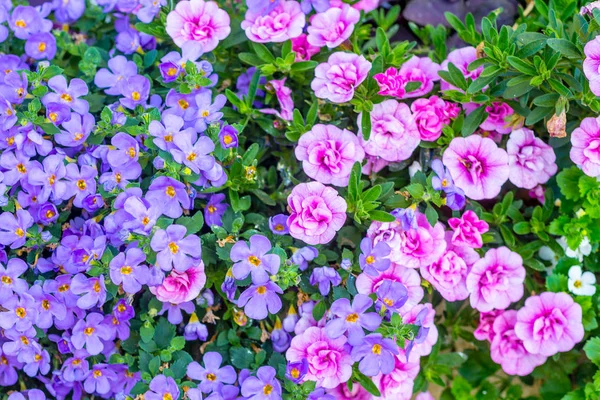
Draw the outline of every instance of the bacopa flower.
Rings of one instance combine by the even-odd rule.
[[[528,189],[532,189],[539,184],[544,184],[555,174],[558,168],[555,162],[556,156],[553,149],[539,138],[535,137],[533,131],[526,128],[522,128],[512,132],[506,146],[508,155],[509,171],[509,180],[518,187]]]
[[[241,392],[244,397],[250,400],[272,400],[281,399],[282,390],[281,385],[276,378],[276,369],[270,366],[262,366],[257,370],[256,377],[251,376],[245,379],[241,385]]]
[[[169,35],[177,46],[182,47],[188,42],[192,42],[202,49],[203,52],[209,52],[215,49],[219,41],[225,39],[231,31],[229,14],[218,7],[217,3],[213,1],[195,0],[178,2],[175,9],[168,14],[166,24],[166,30]]]
[[[336,190],[325,186],[318,182],[312,182],[308,183],[301,183],[294,188],[288,198],[288,204],[291,210],[291,214],[288,220],[291,236],[312,245],[329,243],[332,240],[336,233],[344,224],[346,220],[346,213],[347,205],[344,199],[338,194]]]
[[[222,218],[226,211],[228,207],[227,203],[224,203],[225,195],[220,193],[211,196],[208,202],[205,207],[204,212],[204,218],[207,225],[211,226],[215,225],[218,226],[222,226]]]
[[[357,55],[353,53],[337,52],[329,56],[327,62],[319,64],[315,69],[315,77],[311,83],[311,87],[317,97],[329,100],[334,103],[344,103],[350,101],[354,95],[354,91],[366,78],[371,68],[371,63],[365,59],[362,55]]]
[[[398,345],[391,339],[383,338],[381,334],[370,334],[365,337],[361,343],[352,348],[352,360],[360,361],[358,367],[360,371],[367,376],[375,376],[380,373],[385,374],[391,373],[395,367],[395,355],[399,354]]]
[[[277,5],[271,10],[265,13],[248,10],[241,24],[241,28],[245,30],[246,36],[252,41],[260,43],[277,42],[284,42],[290,39],[300,36],[306,23],[305,15],[302,11],[298,2],[293,0],[279,0]]]
[[[571,135],[571,142],[572,146],[570,152],[570,157],[573,162],[580,167],[585,174],[594,177],[600,176],[600,117],[596,118],[587,117],[582,120],[579,127],[574,130]]]
[[[156,265],[167,272],[174,268],[178,271],[184,271],[191,267],[201,256],[201,243],[199,237],[194,235],[190,235],[186,236],[187,230],[183,225],[170,225],[164,230],[158,230],[153,236],[150,244],[152,249],[157,252]]]
[[[593,272],[583,272],[581,266],[573,266],[569,269],[568,276],[568,287],[569,291],[577,295],[584,296],[593,296],[596,291],[596,278]]]
[[[28,211],[21,209],[16,212],[16,216],[8,212],[5,212],[0,215],[0,245],[9,246],[14,249],[18,248],[24,245],[27,239],[27,230],[32,226],[34,222],[32,217]]]
[[[498,147],[493,140],[476,135],[472,135],[466,138],[458,137],[453,139],[443,155],[443,163],[448,168],[456,186],[463,190],[466,196],[474,200],[490,199],[496,197],[509,176],[508,157],[506,151]]]
[[[14,293],[20,294],[27,291],[29,287],[25,279],[19,277],[26,272],[28,268],[27,264],[23,260],[16,258],[12,258],[6,263],[6,267],[0,263],[0,304],[3,304],[4,301]]]
[[[221,388],[223,384],[232,384],[236,381],[237,375],[233,367],[228,365],[221,367],[222,361],[222,356],[216,352],[207,352],[202,359],[204,366],[195,361],[189,364],[187,368],[187,374],[190,378],[201,381],[199,387],[202,392],[207,393]]]
[[[308,263],[318,257],[319,251],[315,248],[311,246],[306,246],[296,250],[290,259],[291,264],[296,264],[302,272],[308,268]]]
[[[526,299],[524,307],[517,312],[517,319],[514,330],[518,338],[523,341],[524,348],[532,354],[537,354],[549,357],[559,352],[569,351],[584,338],[584,330],[582,322],[582,307],[577,303],[566,293],[559,293],[545,292],[537,296],[532,296]]]
[[[88,88],[84,81],[78,78],[72,79],[68,85],[65,77],[61,75],[56,75],[48,80],[48,86],[55,92],[46,94],[42,99],[42,103],[46,105],[50,103],[60,103],[69,107],[74,111],[80,114],[86,114],[89,109],[89,105],[87,101],[79,98],[88,94]]]
[[[484,257],[476,262],[473,266],[467,278],[466,284],[470,294],[470,302],[472,307],[482,312],[488,312],[494,309],[504,310],[513,302],[520,300],[523,295],[524,289],[524,281],[526,273],[523,265],[523,261],[521,256],[505,247],[488,250]]]
[[[276,235],[285,235],[289,233],[289,228],[287,224],[287,219],[288,221],[289,216],[285,214],[278,214],[269,218],[269,227],[272,233]]]
[[[325,330],[329,337],[334,339],[339,337],[348,332],[348,341],[351,345],[355,345],[361,342],[365,335],[363,329],[370,331],[375,331],[381,323],[382,319],[378,314],[373,312],[367,313],[366,311],[373,305],[373,301],[366,295],[357,294],[354,298],[352,304],[347,298],[342,298],[335,301],[331,306],[331,313],[336,317],[327,323]]]
[[[244,307],[244,312],[248,317],[259,320],[265,319],[269,313],[274,314],[280,311],[282,304],[281,300],[278,294],[283,294],[281,288],[271,281],[269,281],[264,283],[251,285],[242,293],[237,301],[237,305],[240,307]]]
[[[354,30],[354,25],[360,20],[360,12],[347,4],[343,3],[340,7],[332,7],[325,11],[317,14],[311,18],[310,25],[307,29],[308,35],[307,39],[310,44],[314,46],[334,48],[338,46],[348,39]]]
[[[334,268],[324,266],[326,267],[314,268],[309,281],[312,286],[318,286],[320,293],[324,296],[328,295],[332,287],[335,287],[341,284],[342,280],[338,272]]]
[[[260,284],[270,281],[270,275],[277,274],[280,264],[280,257],[275,254],[267,254],[272,248],[270,241],[264,235],[253,235],[249,240],[249,245],[244,241],[239,241],[231,248],[230,257],[234,263],[232,271],[235,278],[239,280],[244,280],[250,273],[252,276],[252,282],[255,284]]]
[[[172,377],[167,377],[161,374],[154,377],[149,385],[149,390],[144,394],[144,398],[148,400],[161,400],[178,399],[180,394],[179,389],[175,381]]]
[[[364,155],[364,151],[356,135],[349,131],[340,129],[333,125],[316,124],[312,129],[301,136],[295,150],[296,158],[302,162],[304,172],[310,177],[324,184],[332,184],[338,186],[347,186],[351,170],[355,162],[362,162]]]
[[[403,323],[415,325],[419,327],[418,331],[413,340],[409,341],[405,349],[406,360],[410,362],[418,362],[419,357],[429,355],[438,338],[437,327],[434,325],[435,311],[429,303],[421,304],[414,307],[408,312],[402,315],[402,319]]]
[[[78,321],[73,328],[73,333],[71,337],[71,342],[76,349],[81,349],[85,346],[90,355],[96,355],[101,353],[104,348],[104,345],[101,340],[109,340],[111,335],[109,328],[102,323],[104,316],[98,313],[89,313],[85,320]]]
[[[391,254],[391,250],[388,244],[384,242],[380,242],[374,245],[372,239],[367,237],[362,239],[360,245],[361,253],[359,257],[359,262],[364,272],[372,276],[376,276],[381,272],[385,272],[390,266],[391,260],[387,257]]]
[[[144,265],[139,265],[146,260],[146,256],[143,251],[137,248],[131,248],[124,253],[120,253],[112,259],[109,265],[110,269],[110,275],[112,282],[118,285],[122,284],[124,291],[130,294],[134,294],[141,290],[143,283],[144,285],[147,281],[148,268]]]
[[[117,95],[121,94],[121,88],[128,78],[137,75],[137,65],[132,61],[128,61],[126,57],[121,55],[119,55],[112,58],[108,61],[108,68],[103,68],[98,70],[94,78],[94,83],[101,88],[105,88],[105,93],[112,95]]]

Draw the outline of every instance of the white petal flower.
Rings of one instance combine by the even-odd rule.
[[[595,275],[591,272],[583,272],[581,266],[573,266],[569,269],[568,276],[569,276],[568,283],[568,287],[569,291],[576,295],[585,296],[591,296],[595,294],[596,290],[595,283],[596,283],[596,279]]]

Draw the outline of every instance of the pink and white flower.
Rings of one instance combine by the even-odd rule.
[[[595,118],[589,117],[583,119],[579,127],[574,130],[571,135],[571,139],[572,147],[570,151],[570,159],[581,168],[585,174],[594,177],[600,176],[600,117]]]
[[[246,11],[245,19],[241,24],[241,28],[245,30],[247,36],[251,41],[259,43],[266,43],[273,42],[277,43],[286,41],[300,36],[306,23],[305,15],[302,11],[299,2],[292,0],[280,0],[278,5],[275,8],[265,15],[261,12]]]
[[[334,48],[338,46],[348,39],[354,30],[354,25],[360,20],[360,12],[347,4],[343,3],[339,8],[335,7],[331,7],[327,11],[317,14],[311,18],[310,25],[307,29],[308,35],[308,42],[314,46],[320,47],[325,46],[329,48]]]
[[[508,155],[509,167],[509,180],[518,187],[526,189],[533,189],[539,184],[544,184],[557,172],[556,157],[553,149],[541,139],[534,136],[534,132],[529,129],[523,128],[512,132],[506,146]]]
[[[371,63],[366,60],[362,55],[360,56],[353,53],[337,52],[330,55],[326,63],[319,64],[315,69],[315,77],[311,83],[311,87],[317,97],[330,100],[335,103],[344,103],[349,101],[353,98],[355,89],[366,79],[371,68]]]
[[[178,2],[174,10],[167,15],[166,30],[177,46],[182,47],[185,43],[190,42],[196,43],[201,47],[203,52],[209,52],[215,49],[219,41],[224,39],[230,34],[230,19],[228,13],[218,7],[217,3],[213,1],[195,0]]]

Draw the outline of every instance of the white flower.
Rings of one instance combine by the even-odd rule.
[[[595,283],[596,283],[596,279],[595,275],[591,272],[583,272],[581,266],[573,266],[569,269],[568,276],[569,276],[568,283],[568,287],[569,291],[576,295],[587,296],[591,296],[595,294],[596,290]]]
[[[591,252],[592,247],[590,242],[587,236],[582,239],[582,241],[578,248],[574,250],[570,248],[567,244],[565,237],[558,238],[557,241],[565,251],[565,255],[571,258],[579,259],[577,260],[582,261],[584,256],[588,256]]]
[[[543,246],[539,249],[538,254],[539,258],[546,261],[550,262],[551,266],[547,268],[546,269],[546,270],[549,274],[554,268],[557,264],[559,259],[558,255],[549,247],[547,246]]]
[[[408,167],[409,172],[409,176],[412,178],[418,171],[422,171],[422,168],[419,162],[415,161]]]

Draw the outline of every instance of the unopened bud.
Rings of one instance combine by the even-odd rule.
[[[560,138],[564,138],[566,135],[566,114],[564,110],[559,114],[554,114],[547,123],[547,129],[551,137]]]

